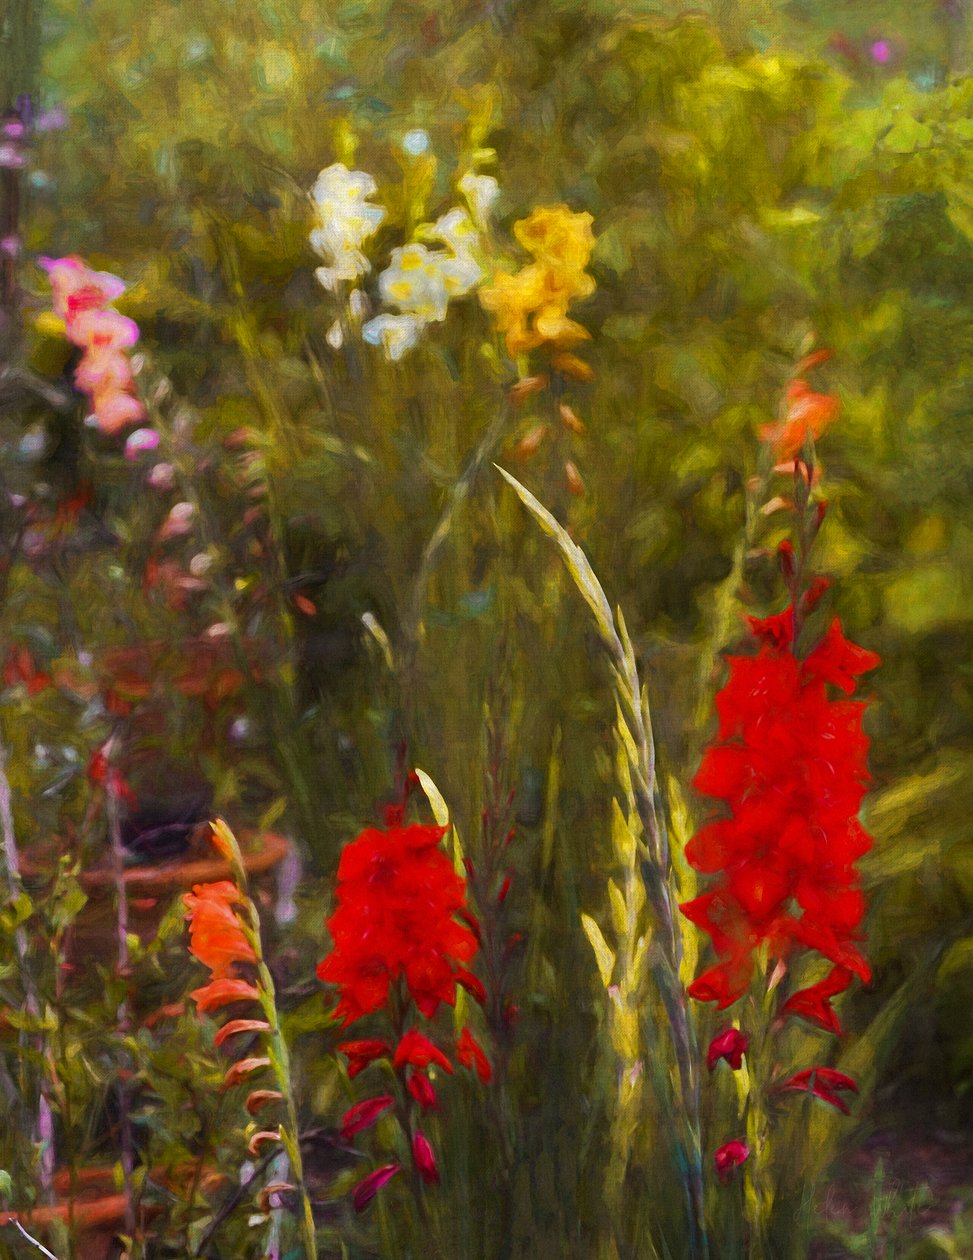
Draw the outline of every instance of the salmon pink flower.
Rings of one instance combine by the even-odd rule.
[[[750,1155],[750,1147],[743,1140],[735,1139],[726,1143],[717,1150],[714,1158],[717,1174],[721,1182],[725,1184],[731,1179],[735,1169],[743,1164]]]
[[[108,305],[125,291],[125,283],[109,273],[92,271],[79,257],[69,256],[61,259],[40,259],[40,265],[49,273],[54,311],[63,321],[67,338],[84,352],[73,377],[76,387],[88,396],[92,407],[91,420],[104,434],[114,434],[144,418],[144,409],[135,395],[133,374],[127,353],[138,340],[139,330],[135,323]]]
[[[707,1052],[707,1067],[712,1072],[720,1060],[725,1060],[732,1070],[737,1070],[741,1068],[743,1055],[747,1052],[749,1044],[749,1036],[736,1028],[730,1028],[713,1038]]]

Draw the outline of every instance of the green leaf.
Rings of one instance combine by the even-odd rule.
[[[444,798],[430,776],[420,768],[416,767],[415,772],[429,801],[432,811],[438,825],[444,827],[449,826],[450,820],[449,810]]]
[[[603,985],[607,988],[611,982],[616,960],[615,954],[608,945],[597,922],[589,915],[583,912],[580,917],[583,928],[592,947]]]
[[[610,606],[604,591],[583,551],[571,538],[550,512],[515,478],[500,466],[495,464],[497,470],[515,491],[523,504],[532,514],[545,532],[556,542],[564,557],[571,575],[579,591],[593,613],[603,638],[613,646],[617,639]]]

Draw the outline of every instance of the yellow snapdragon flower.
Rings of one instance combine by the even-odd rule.
[[[518,221],[513,228],[515,237],[535,260],[515,273],[500,273],[480,291],[481,304],[493,315],[496,329],[504,335],[508,351],[513,358],[541,347],[553,352],[569,349],[590,337],[583,325],[567,316],[570,304],[593,293],[596,283],[586,270],[595,241],[590,213],[573,213],[567,206],[536,207],[526,219]]]

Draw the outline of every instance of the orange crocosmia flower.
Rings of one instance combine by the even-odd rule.
[[[214,980],[230,976],[230,968],[237,962],[254,963],[258,960],[233,907],[242,902],[242,897],[235,884],[226,880],[214,883],[197,885],[183,899],[188,911],[190,938],[190,952],[212,970]]]
[[[763,426],[760,432],[761,439],[769,443],[778,459],[786,461],[792,459],[800,453],[808,437],[818,439],[836,420],[840,410],[840,402],[834,395],[816,393],[804,379],[794,379],[788,383],[785,396],[787,407],[784,418],[779,424]]]

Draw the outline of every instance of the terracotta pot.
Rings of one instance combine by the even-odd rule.
[[[74,1260],[109,1260],[122,1252],[115,1238],[125,1228],[126,1196],[116,1191],[112,1167],[92,1166],[77,1170],[73,1180],[68,1170],[60,1170],[54,1175],[54,1203],[0,1213],[0,1227],[17,1218],[30,1233],[43,1235],[53,1222],[61,1222],[75,1234]],[[156,1204],[139,1204],[137,1226],[141,1232],[161,1210]],[[164,1185],[174,1185],[176,1179],[167,1170],[153,1170],[152,1179]],[[225,1180],[219,1174],[205,1173],[208,1182]]]
[[[198,884],[231,879],[231,867],[212,848],[208,841],[209,827],[205,824],[205,848],[174,860],[126,867],[123,878],[128,900],[129,931],[138,934],[144,945],[153,938],[174,897]],[[72,932],[74,953],[104,961],[114,954],[117,932],[114,899],[115,878],[106,856],[98,864],[80,872],[80,882],[89,899],[75,921]],[[252,893],[273,892],[274,871],[293,850],[293,842],[278,833],[241,830],[238,834]],[[24,854],[21,873],[28,883],[48,876],[53,868],[53,852]]]

